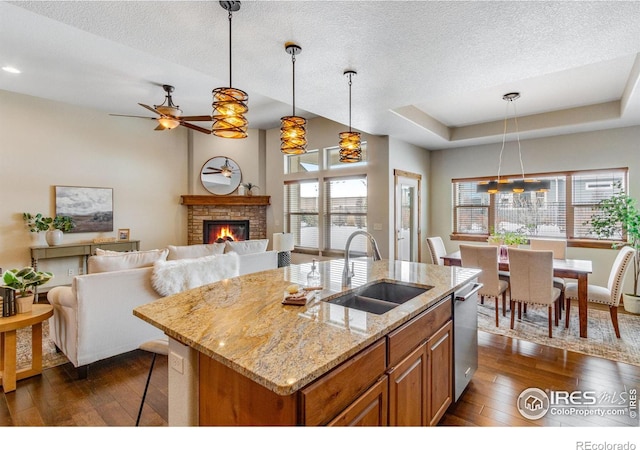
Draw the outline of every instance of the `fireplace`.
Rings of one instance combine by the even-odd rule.
[[[220,243],[226,241],[240,241],[249,239],[249,220],[203,220],[203,244]]]

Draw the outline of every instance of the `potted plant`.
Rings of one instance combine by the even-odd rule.
[[[256,188],[257,190],[260,187],[250,182],[245,182],[247,183],[242,183],[242,185],[245,189],[245,195],[250,196],[254,195],[252,189]]]
[[[601,238],[613,239],[617,237],[623,238],[626,236],[627,242],[614,242],[611,247],[618,248],[627,244],[635,249],[633,269],[633,293],[623,293],[623,302],[625,310],[633,313],[640,314],[640,298],[638,288],[638,284],[640,276],[640,211],[636,205],[636,200],[624,192],[621,182],[615,184],[616,193],[609,198],[601,200],[597,205],[598,212],[585,224],[590,225],[590,232],[594,233]]]
[[[25,267],[21,269],[11,269],[5,272],[3,276],[4,287],[14,290],[16,298],[17,312],[22,313],[31,311],[34,300],[34,292],[35,288],[48,282],[54,275],[50,272],[39,272],[34,270],[33,267]]]
[[[57,215],[54,218],[50,217],[46,217],[39,213],[33,215],[27,212],[23,213],[23,218],[30,231],[38,233],[41,231],[46,231],[46,240],[49,245],[57,245],[62,242],[63,232],[67,232],[75,227],[72,217]]]

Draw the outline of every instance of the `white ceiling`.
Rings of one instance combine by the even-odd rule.
[[[516,103],[521,138],[640,125],[640,1],[497,2],[487,1],[243,1],[239,12],[233,14],[233,86],[249,92],[250,128],[278,128],[280,116],[292,114],[292,59],[284,50],[285,41],[293,41],[303,48],[296,61],[296,113],[306,117],[321,116],[348,125],[348,85],[342,71],[354,68],[352,127],[371,134],[389,135],[428,149],[441,149],[501,141],[507,103],[501,99],[504,93],[518,91],[523,95]],[[0,2],[0,66],[15,66],[23,71],[19,76],[0,71],[0,89],[56,100],[117,114],[148,115],[137,103],[160,104],[164,98],[161,84],[175,85],[174,100],[186,115],[206,115],[211,113],[211,89],[229,84],[228,15],[216,0],[199,1],[34,1]],[[108,120],[138,120],[106,116]]]

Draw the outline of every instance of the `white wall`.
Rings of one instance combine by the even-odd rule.
[[[608,168],[629,167],[630,192],[636,199],[640,197],[640,127],[627,127],[618,129],[528,140],[521,142],[525,172],[531,173]],[[452,229],[452,206],[451,179],[479,176],[497,176],[500,143],[474,147],[451,149],[431,152],[430,234],[442,236],[448,252],[458,250],[460,241],[449,240]],[[606,285],[610,269],[616,254],[616,250],[600,249],[568,248],[568,258],[592,259],[594,272],[589,281],[595,284]],[[512,141],[505,148],[501,174],[508,175],[520,173],[517,146]],[[629,286],[631,276],[627,275],[625,287]]]
[[[130,118],[114,117],[102,112],[0,90],[0,161],[0,267],[7,269],[30,264],[29,247],[33,242],[22,218],[22,212],[41,213],[51,216],[55,214],[54,186],[59,185],[113,188],[114,231],[101,233],[66,233],[64,243],[89,241],[96,237],[115,237],[118,228],[130,228],[131,239],[140,240],[142,249],[151,249],[185,241],[186,209],[179,204],[179,196],[187,190],[187,132],[182,128],[170,131],[153,131],[153,122]],[[52,270],[56,277],[49,285],[70,283],[67,269],[76,271],[81,264],[77,258],[41,262],[39,270]]]

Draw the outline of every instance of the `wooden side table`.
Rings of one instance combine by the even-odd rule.
[[[42,322],[53,315],[53,306],[46,304],[34,304],[31,312],[23,313],[8,317],[0,317],[0,370],[1,374],[0,383],[5,393],[16,390],[16,381],[40,374],[42,371]],[[32,326],[32,360],[31,367],[23,369],[17,370],[17,349],[16,330],[28,326]]]

